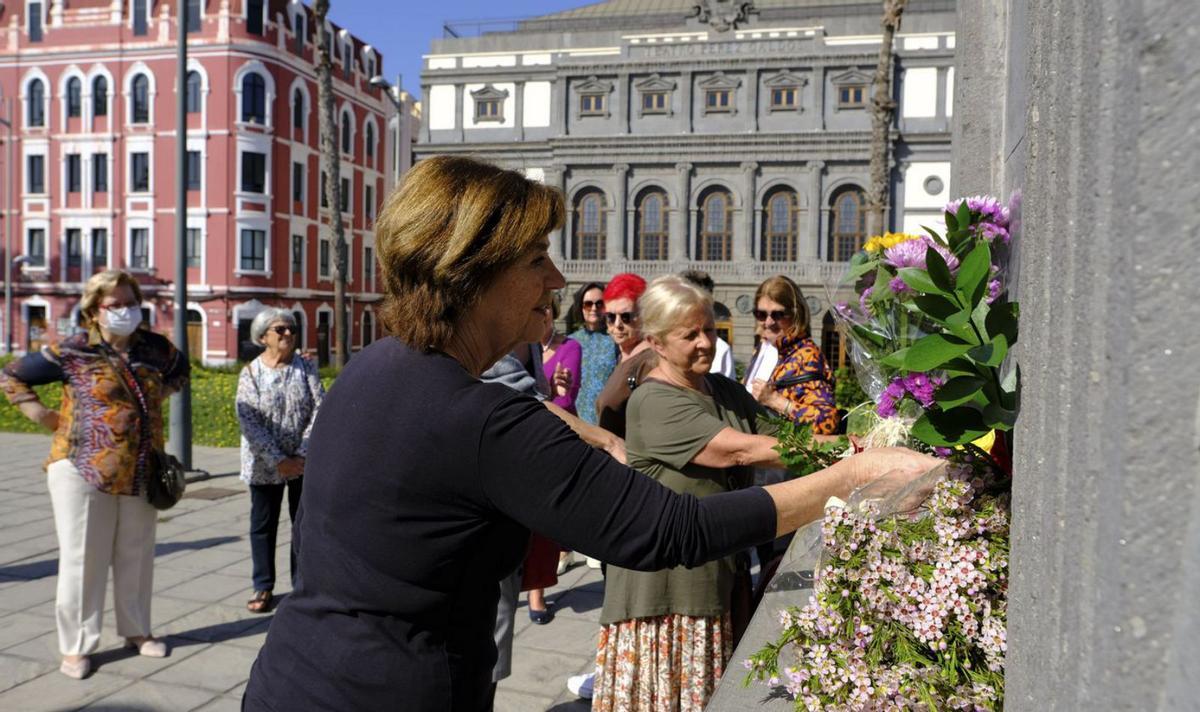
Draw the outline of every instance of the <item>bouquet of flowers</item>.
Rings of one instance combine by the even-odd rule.
[[[930,474],[933,494],[913,501],[914,492],[929,492],[930,480],[895,493],[874,485],[827,509],[819,534],[819,559],[813,596],[806,606],[779,611],[781,636],[745,661],[749,676],[785,690],[802,710],[1002,709],[1007,595],[1009,464],[1008,438],[1018,410],[1019,372],[1005,358],[1017,338],[1017,304],[1008,301],[1004,282],[1009,236],[1009,210],[993,198],[979,196],[946,205],[944,237],[928,227],[924,236],[891,233],[872,238],[852,260],[847,279],[859,299],[837,306],[853,340],[855,370],[872,401],[855,429],[866,447],[901,444],[939,454],[947,463]],[[792,448],[797,457],[814,450],[809,446]]]

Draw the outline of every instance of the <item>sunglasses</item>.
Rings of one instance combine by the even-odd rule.
[[[599,300],[584,300],[582,303],[582,307],[585,309],[603,309],[606,303],[601,299]]]
[[[296,333],[296,328],[289,326],[283,325],[270,328],[276,335],[292,334]]]
[[[608,324],[615,324],[618,318],[626,325],[632,325],[637,320],[638,316],[636,312],[619,312],[621,313],[607,312],[605,317]]]
[[[754,309],[752,312],[756,321],[763,322],[769,317],[776,322],[780,321],[790,316],[790,312],[786,310],[777,310],[767,311],[758,309]]]

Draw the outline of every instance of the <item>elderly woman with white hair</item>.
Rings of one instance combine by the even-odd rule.
[[[247,610],[257,613],[269,612],[272,604],[275,581],[275,554],[277,531],[285,489],[287,494],[289,515],[294,524],[300,500],[308,437],[324,393],[316,365],[296,352],[297,324],[291,313],[283,309],[268,308],[258,312],[251,325],[251,339],[264,348],[264,352],[242,369],[237,387],[236,408],[241,428],[241,479],[249,485],[251,496],[250,536],[252,556],[253,597],[247,602]],[[290,557],[290,570],[294,588],[296,573],[295,553]]]

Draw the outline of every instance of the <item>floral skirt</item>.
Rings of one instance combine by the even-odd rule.
[[[623,621],[603,627],[599,636],[592,708],[593,712],[701,712],[711,697],[733,651],[730,617],[728,613],[718,617],[695,617],[675,614]]]

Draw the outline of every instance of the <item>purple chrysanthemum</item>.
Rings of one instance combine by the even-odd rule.
[[[988,282],[988,294],[985,299],[987,304],[991,304],[1000,296],[1001,290],[1001,284],[998,279],[994,279]]]
[[[968,209],[981,215],[984,222],[989,222],[1001,227],[1008,227],[1010,218],[1010,210],[992,196],[978,195],[954,200],[946,204],[945,210],[953,214],[957,212],[964,199],[967,203]]]
[[[897,269],[910,267],[922,269],[926,269],[926,255],[929,247],[933,247],[943,258],[952,273],[958,269],[958,259],[944,246],[938,243],[928,236],[922,236],[921,238],[900,243],[884,250],[884,262]]]

